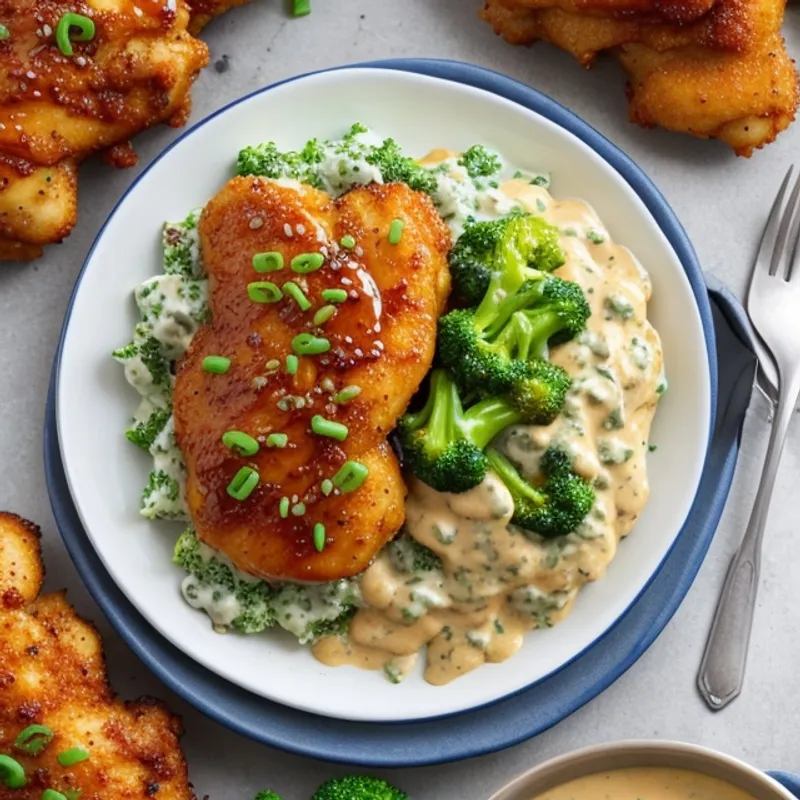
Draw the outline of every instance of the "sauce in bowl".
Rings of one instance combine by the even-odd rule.
[[[584,776],[562,784],[530,799],[533,800],[754,800],[753,796],[730,783],[696,771],[664,767],[635,767]]]

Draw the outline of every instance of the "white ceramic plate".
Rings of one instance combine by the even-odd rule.
[[[221,676],[261,696],[314,713],[353,720],[402,721],[456,713],[484,705],[539,681],[577,656],[613,625],[641,592],[673,544],[695,495],[709,437],[710,399],[708,355],[698,310],[681,264],[649,212],[626,182],[594,151],[550,121],[505,99],[456,83],[400,71],[348,69],[309,76],[242,100],[197,126],[151,166],[113,212],[89,256],[69,311],[58,374],[57,415],[61,452],[73,500],[92,543],[115,582],[150,623],[182,651]],[[204,203],[230,178],[239,148],[272,139],[282,148],[297,148],[309,138],[338,136],[356,119],[399,142],[409,154],[422,154],[439,145],[459,150],[479,141],[497,150],[518,167],[550,169],[556,198],[579,197],[592,203],[615,240],[631,248],[651,274],[655,289],[649,315],[662,337],[670,387],[656,415],[652,438],[660,446],[650,462],[651,499],[635,530],[622,545],[604,580],[584,588],[570,616],[553,629],[531,632],[521,652],[504,663],[480,669],[444,687],[428,686],[418,674],[395,687],[377,673],[322,666],[290,636],[275,632],[251,637],[214,634],[206,616],[184,604],[180,594],[181,571],[170,562],[178,526],[146,521],[138,515],[139,495],[148,475],[148,459],[129,444],[122,435],[137,399],[109,353],[128,341],[136,318],[131,290],[160,269],[160,231],[163,221],[182,219],[188,210]]]

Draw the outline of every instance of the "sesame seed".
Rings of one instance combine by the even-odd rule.
[[[288,223],[284,223],[284,227],[283,229],[286,236],[290,238],[293,236],[293,231],[292,226]]]
[[[348,278],[344,277],[339,281],[344,285],[348,285],[346,286],[352,285],[352,281]]]
[[[381,326],[380,322],[376,322],[374,327],[374,331],[375,333],[379,333],[381,330]]]
[[[33,96],[37,98],[41,97],[41,92],[38,90],[34,90],[32,94],[33,94]]]
[[[42,27],[42,33],[45,37],[49,37],[52,33],[52,29],[50,25],[45,23]]]
[[[144,15],[142,11],[139,7],[135,6],[133,8],[135,15],[140,17]]]
[[[359,358],[363,356],[363,352],[360,348],[356,348],[354,351],[354,355]]]
[[[297,224],[295,228],[297,233],[300,235],[304,235],[306,233],[306,229],[304,225],[302,223],[298,224]]]
[[[19,132],[23,131],[22,130],[22,126],[18,124],[17,123],[14,127],[15,130]]]
[[[258,217],[255,217],[250,220],[249,225],[250,229],[254,230],[259,228],[263,226],[264,222],[262,218]]]
[[[0,131],[5,130],[5,124],[1,123],[0,124]]]
[[[354,343],[353,342],[353,338],[348,335],[344,337],[344,339],[345,343],[350,344]]]
[[[384,344],[379,340],[374,342],[374,347],[378,349],[379,350],[383,350],[384,348]]]
[[[31,80],[33,80],[37,77],[36,73],[31,70],[30,70],[26,73],[26,77]]]
[[[360,257],[363,256],[364,252],[362,247],[360,246],[356,246],[355,251],[356,255]]]
[[[324,245],[320,247],[320,252],[323,256],[327,258],[329,254],[328,248]]]
[[[82,67],[86,65],[87,61],[85,57],[81,56],[80,56],[75,59],[75,62],[78,66]]]
[[[41,28],[37,28],[36,33],[37,37],[41,38],[43,34],[43,32]]]

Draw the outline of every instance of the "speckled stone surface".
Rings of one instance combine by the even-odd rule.
[[[703,265],[741,295],[764,215],[784,171],[800,147],[800,125],[781,135],[777,142],[749,160],[735,159],[725,147],[659,131],[642,131],[626,123],[622,73],[613,63],[603,61],[587,73],[567,56],[544,45],[528,50],[508,47],[474,16],[478,4],[472,0],[316,0],[311,17],[291,21],[275,0],[258,0],[214,22],[205,33],[214,62],[228,69],[207,69],[194,88],[194,121],[241,95],[283,77],[343,63],[402,56],[443,57],[475,62],[527,82],[576,112],[633,157],[659,186],[688,231]],[[800,685],[796,665],[800,659],[800,587],[793,566],[800,549],[792,503],[800,473],[800,430],[793,429],[783,460],[769,524],[746,690],[723,714],[711,714],[697,695],[694,682],[702,647],[726,567],[746,521],[768,433],[765,404],[755,400],[746,425],[743,450],[729,503],[708,557],[689,595],[668,627],[643,658],[605,693],[545,734],[509,750],[461,764],[385,773],[418,800],[483,800],[514,775],[547,758],[582,745],[628,737],[683,739],[722,749],[762,767],[800,770]],[[124,697],[147,693],[163,696],[184,718],[187,733],[184,742],[197,794],[217,800],[250,800],[257,790],[269,785],[289,800],[305,800],[319,782],[344,769],[278,752],[238,737],[198,714],[157,682],[114,634],[81,585],[55,529],[44,484],[41,433],[49,371],[68,298],[86,252],[109,210],[139,171],[178,133],[164,126],[137,138],[140,167],[117,172],[98,162],[87,163],[81,172],[80,225],[67,242],[30,266],[0,266],[0,506],[33,519],[43,526],[49,588],[68,587],[72,601],[104,632],[113,683]],[[791,53],[800,51],[800,10],[791,9],[784,26]]]

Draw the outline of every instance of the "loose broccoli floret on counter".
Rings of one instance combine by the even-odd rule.
[[[253,800],[284,800],[281,796],[274,792],[270,790],[264,790],[266,791],[259,792]]]
[[[390,543],[389,555],[394,566],[401,572],[412,574],[420,572],[430,572],[442,570],[442,561],[433,551],[421,544],[409,534],[401,534]]]
[[[550,272],[566,262],[558,243],[558,230],[540,217],[516,211],[503,219],[469,223],[451,250],[449,262],[456,294],[471,306],[478,306],[482,303],[495,304],[504,297],[515,292],[527,280],[539,278],[539,272]]]
[[[502,164],[497,154],[489,150],[484,145],[474,145],[462,153],[458,160],[458,164],[464,167],[470,177],[474,178],[481,177],[488,177],[500,171]]]
[[[462,390],[494,395],[511,394],[525,414],[526,421],[542,424],[548,424],[560,411],[570,385],[570,379],[564,370],[545,361],[549,341],[562,341],[577,335],[584,327],[590,311],[582,291],[578,285],[540,272],[538,278],[529,280],[514,293],[497,303],[483,303],[476,309],[456,309],[439,320],[438,351],[442,364],[451,370]]]
[[[431,194],[436,190],[437,182],[435,175],[430,171],[419,165],[411,158],[403,155],[400,147],[393,139],[389,138],[364,157],[366,161],[379,169],[384,183],[406,183],[411,189]]]
[[[156,408],[146,420],[139,422],[132,428],[126,430],[126,439],[146,451],[149,451],[153,443],[164,428],[171,415],[171,411],[168,409]]]
[[[491,398],[475,404],[465,411],[456,384],[446,371],[439,369],[431,374],[429,393],[425,406],[418,412],[406,414],[400,419],[399,430],[405,463],[418,478],[438,491],[458,493],[466,491],[480,483],[486,475],[488,464],[483,451],[495,436],[508,426],[521,421],[521,414],[507,401],[501,398]]]
[[[408,795],[396,787],[381,779],[369,776],[354,775],[331,779],[320,786],[310,800],[409,800]]]
[[[513,464],[496,449],[490,448],[486,454],[490,467],[504,483],[511,494],[514,504],[514,513],[511,522],[521,528],[548,538],[565,535],[575,530],[583,521],[593,506],[595,495],[591,485],[572,471],[569,456],[560,448],[552,447],[545,452],[540,462],[540,468],[543,480],[541,486],[534,486],[523,478]]]

